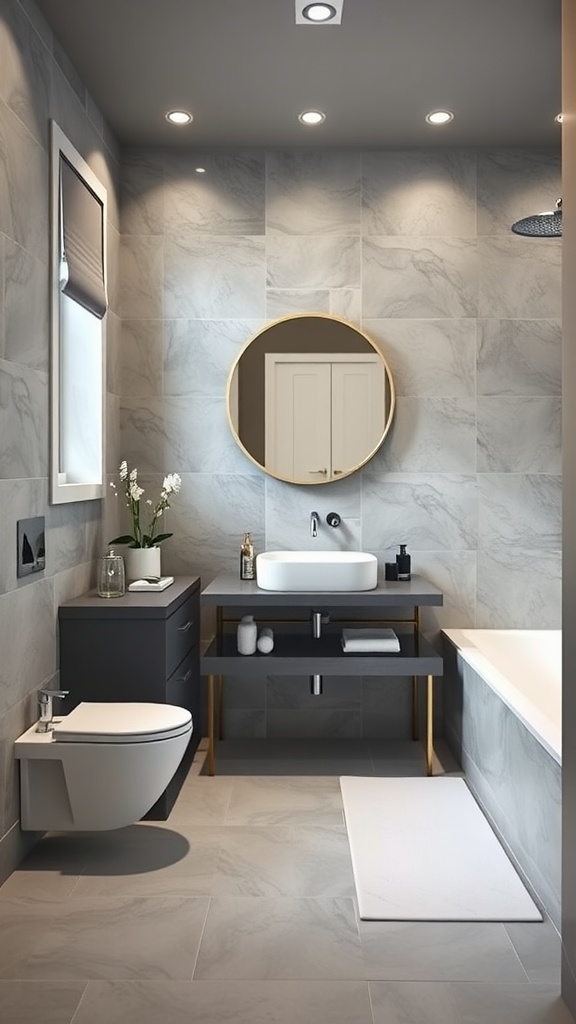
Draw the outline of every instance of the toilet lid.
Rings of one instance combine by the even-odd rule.
[[[192,730],[192,716],[188,710],[174,705],[137,702],[81,702],[76,708],[60,721],[55,721],[52,735],[55,741],[65,742],[116,743],[145,742],[167,739]]]

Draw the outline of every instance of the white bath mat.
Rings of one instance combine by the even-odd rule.
[[[340,782],[360,914],[362,920],[539,921],[543,918],[463,779],[438,777],[407,778],[341,777]]]

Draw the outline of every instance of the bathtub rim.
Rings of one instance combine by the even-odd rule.
[[[511,711],[557,764],[562,765],[562,722],[555,723],[543,713],[515,687],[504,674],[470,638],[470,634],[487,634],[500,633],[561,634],[561,630],[479,629],[472,627],[442,629],[442,633],[464,660]]]

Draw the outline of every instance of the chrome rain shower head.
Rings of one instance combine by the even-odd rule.
[[[523,218],[513,224],[511,230],[515,233],[521,235],[535,237],[562,237],[562,199],[556,200],[556,209],[553,211],[549,211]]]

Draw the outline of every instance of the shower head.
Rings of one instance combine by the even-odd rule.
[[[562,199],[556,200],[556,209],[553,211],[549,211],[523,218],[513,224],[511,230],[515,233],[520,235],[536,237],[562,237]]]

